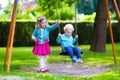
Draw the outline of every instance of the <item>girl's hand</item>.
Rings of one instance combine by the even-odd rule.
[[[57,19],[56,24],[60,24],[60,20],[58,20]]]
[[[61,35],[61,33],[58,33],[58,37],[62,36]]]
[[[76,35],[75,36],[78,40],[78,35]]]
[[[34,43],[38,43],[38,40],[37,39],[33,40],[36,42]]]

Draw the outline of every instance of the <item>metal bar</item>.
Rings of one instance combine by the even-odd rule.
[[[76,9],[77,11],[76,5],[76,3],[77,5],[76,0],[74,0],[74,1],[75,13],[74,12],[75,18],[75,23],[76,33],[77,35],[77,14]]]
[[[112,25],[110,19],[110,15],[108,5],[108,0],[104,0],[106,1],[106,8],[108,19],[108,25],[109,27],[111,40],[112,44],[112,48],[114,59],[114,63],[117,64],[116,57],[116,51],[114,45],[114,40],[112,30]]]
[[[113,2],[115,9],[116,12],[119,20],[120,22],[120,12],[118,8],[116,0],[113,0]]]
[[[10,43],[10,47],[8,59],[7,70],[8,73],[10,70],[10,64],[11,60],[12,50],[14,38],[15,31],[16,19],[16,14],[17,10],[18,0],[15,0],[14,2],[14,6],[12,16],[10,27],[12,27],[12,30],[10,38],[11,37]]]
[[[76,10],[77,10],[76,6],[77,4],[76,0],[74,0],[74,6],[75,10],[74,8],[75,21],[75,25],[76,31],[75,30],[76,35],[78,35],[77,28],[77,14]],[[78,38],[76,44],[77,48],[79,43],[78,42]]]
[[[11,38],[11,33],[13,29],[11,25],[9,32],[8,39],[8,40],[7,44],[5,57],[4,60],[4,68],[6,65],[6,63],[8,59],[8,55],[10,46]]]
[[[57,1],[55,0],[54,0],[55,4],[56,15],[56,19],[59,20],[58,13],[57,5]],[[61,33],[60,26],[58,23],[57,27],[58,25],[58,29],[59,33]]]

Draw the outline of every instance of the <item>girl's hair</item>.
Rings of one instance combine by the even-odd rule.
[[[40,16],[37,18],[37,22],[35,26],[36,28],[37,26],[37,24],[42,24],[40,23],[44,20],[46,20],[46,25],[47,23],[46,27],[47,26],[49,25],[47,20],[45,16]]]
[[[39,16],[37,20],[37,23],[41,23],[42,20],[46,20],[46,17],[44,16]]]
[[[66,24],[64,27],[64,31],[68,29],[72,29],[70,30],[74,31],[74,28],[72,24]]]

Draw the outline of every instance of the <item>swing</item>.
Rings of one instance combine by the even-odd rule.
[[[62,48],[61,52],[58,54],[63,55],[68,55],[68,53]],[[82,50],[81,53],[82,54],[83,54]],[[76,55],[75,52],[74,55]]]
[[[76,21],[77,23],[76,14],[76,0],[74,0],[75,10],[75,23],[76,33],[77,35],[77,24]],[[66,52],[62,46],[61,47],[61,52],[58,54],[63,55],[68,55],[67,50]],[[59,21],[58,14],[57,5],[55,6],[56,10],[56,17]],[[58,26],[58,30],[60,34],[61,33],[59,24]],[[78,41],[77,39],[76,45],[78,48]],[[82,54],[83,54],[82,50],[81,53]],[[74,54],[76,55],[75,52]],[[56,0],[55,1],[56,3]]]

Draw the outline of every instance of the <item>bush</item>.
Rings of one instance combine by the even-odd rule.
[[[26,22],[18,22],[16,23],[16,27],[14,41],[14,46],[30,46],[34,45],[33,41],[31,40],[31,36],[34,29],[35,22],[28,21]],[[81,23],[77,23],[78,27],[77,26],[78,30],[79,40],[78,39],[79,44],[91,44],[92,37],[93,33],[93,23],[89,22],[83,22]],[[6,46],[8,36],[9,30],[9,28],[10,22],[0,22],[0,46]],[[119,42],[120,40],[120,24],[116,23],[113,23],[113,30],[114,38],[115,42]],[[53,45],[57,45],[56,40],[56,38],[58,34],[58,29],[57,29],[53,31],[51,31],[50,36],[50,44]],[[61,32],[64,33],[63,30],[64,25],[68,23],[73,23],[71,24],[76,25],[72,22],[66,22],[62,23],[61,21],[60,27],[61,25],[60,29],[61,27]],[[109,34],[109,30],[108,29],[107,36],[107,43],[111,42]],[[50,26],[52,24],[54,24],[54,22],[50,22]],[[75,33],[75,32],[74,30],[73,37]]]

